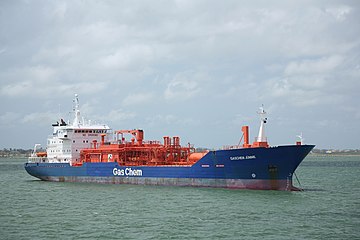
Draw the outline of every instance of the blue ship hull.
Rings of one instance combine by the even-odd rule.
[[[292,177],[294,172],[301,162],[314,147],[314,145],[291,145],[266,148],[251,148],[211,151],[193,165],[189,166],[120,166],[117,162],[95,163],[85,163],[81,166],[72,166],[67,163],[25,163],[25,169],[31,175],[40,179],[50,181],[81,182],[111,183],[116,184],[133,184],[183,186],[210,187],[235,188],[239,189],[296,190],[292,184]]]

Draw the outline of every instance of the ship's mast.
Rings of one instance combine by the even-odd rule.
[[[265,124],[267,121],[266,113],[264,109],[263,104],[260,108],[260,112],[257,113],[261,116],[260,117],[261,122],[258,136],[257,141],[258,142],[267,142],[267,140],[265,134]]]
[[[75,115],[74,117],[73,126],[76,126],[80,124],[80,112],[79,103],[78,94],[75,94],[74,103],[74,115]]]
[[[304,140],[303,135],[301,132],[300,135],[296,136],[300,139],[300,144],[303,145],[304,145]]]

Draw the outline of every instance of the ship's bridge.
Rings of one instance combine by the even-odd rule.
[[[106,136],[111,135],[111,129],[106,125],[80,125],[75,127],[73,126],[60,126],[54,127],[54,131],[52,135],[48,137],[47,146],[47,155],[49,162],[75,162],[79,161],[80,157],[80,153],[81,149],[88,148],[92,145],[90,144],[95,141],[100,142],[102,134]]]
[[[105,124],[92,123],[90,120],[86,121],[83,117],[80,116],[80,112],[78,96],[75,94],[74,104],[75,102],[74,111],[74,118],[72,122],[68,121],[67,123],[62,119],[53,124],[53,133],[47,139],[46,156],[42,156],[38,161],[55,162],[53,163],[64,162],[74,163],[80,160],[80,151],[85,148],[89,148],[94,141],[100,142],[103,136],[107,141],[111,134],[111,130],[109,126]],[[34,148],[33,158],[28,161],[36,162],[36,148]]]

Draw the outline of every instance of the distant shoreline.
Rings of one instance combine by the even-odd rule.
[[[326,157],[337,156],[335,157],[341,156],[339,157],[344,156],[360,156],[360,153],[348,153],[350,154],[342,153],[311,153],[307,156],[317,156]]]
[[[30,156],[0,156],[0,158],[7,159],[26,159]]]

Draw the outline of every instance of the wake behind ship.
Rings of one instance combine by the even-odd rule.
[[[291,145],[270,147],[265,136],[266,113],[262,107],[259,113],[261,122],[258,136],[252,144],[249,143],[249,126],[242,126],[243,137],[243,144],[229,147],[219,150],[197,152],[191,144],[182,147],[179,136],[172,137],[164,136],[163,141],[144,141],[144,131],[140,129],[112,131],[109,126],[102,124],[94,124],[81,118],[78,98],[75,94],[74,121],[67,123],[62,119],[53,125],[53,134],[47,140],[46,152],[37,152],[37,148],[41,145],[36,144],[32,155],[25,164],[25,169],[29,174],[42,180],[68,182],[88,182],[122,184],[164,185],[173,186],[216,187],[244,189],[283,190],[298,190],[293,185],[293,176],[294,172],[301,162],[314,147],[314,145],[305,145],[301,142]],[[127,140],[126,135],[131,135],[131,139]]]

